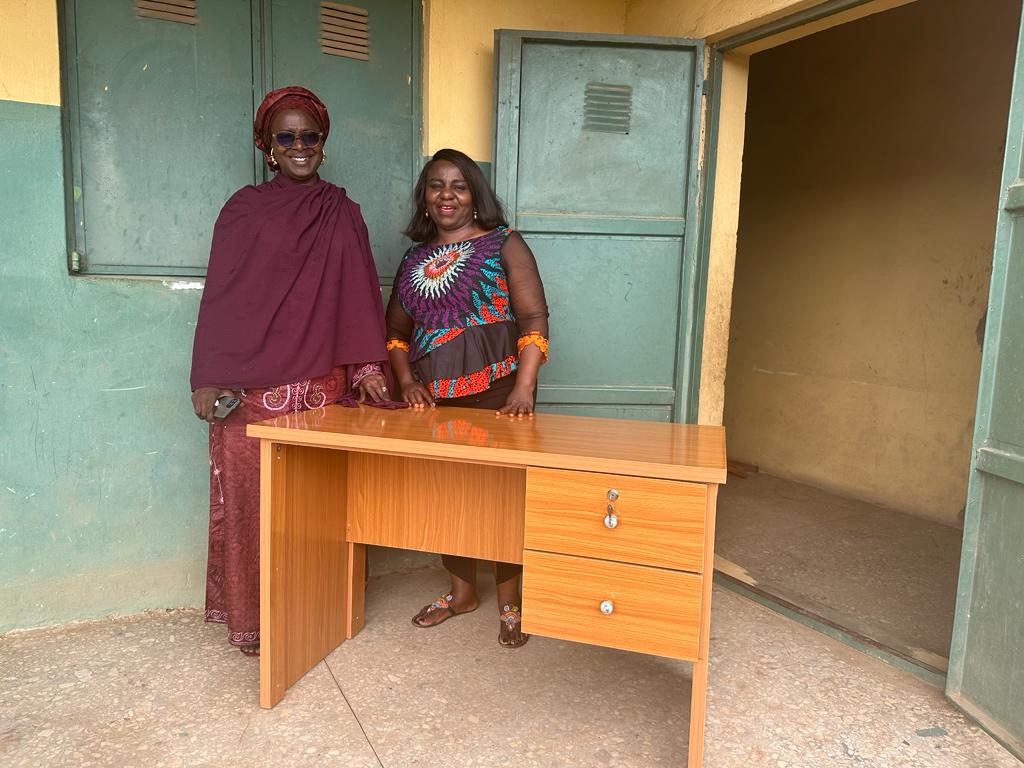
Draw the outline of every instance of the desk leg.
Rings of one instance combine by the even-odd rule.
[[[345,586],[350,552],[346,539],[346,453],[341,451],[277,444],[267,440],[261,441],[260,516],[260,594],[261,618],[260,707],[270,708],[283,697],[287,689],[342,642],[346,634],[347,618]]]
[[[690,728],[688,754],[688,768],[701,768],[702,764],[707,678],[708,663],[707,659],[701,659],[693,663],[690,714]]]
[[[710,624],[712,592],[714,571],[714,542],[717,494],[718,486],[710,483],[707,487],[705,534],[703,561],[703,575],[698,656],[693,665],[691,693],[689,744],[688,749],[688,768],[702,768],[705,719],[705,711],[709,658]]]
[[[348,543],[349,554],[346,583],[346,601],[348,605],[345,639],[351,639],[363,629],[365,618],[366,558],[366,544]]]

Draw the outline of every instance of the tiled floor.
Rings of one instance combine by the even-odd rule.
[[[201,624],[198,611],[183,610],[13,634],[0,638],[0,763],[4,768],[125,767],[333,766],[379,768],[495,766],[617,768],[685,765],[690,666],[671,661],[534,637],[521,651],[502,650],[496,643],[497,621],[490,605],[429,630],[412,628],[408,617],[446,584],[443,571],[431,570],[371,579],[365,630],[316,667],[271,711],[257,708],[258,664],[226,646],[223,626]],[[855,766],[859,768],[1019,768],[1019,763],[949,705],[938,690],[731,593],[715,589],[705,765],[712,768]]]
[[[740,579],[768,593],[943,671],[950,646],[962,531],[916,517],[764,474],[754,474],[745,479],[733,476],[720,490],[715,554],[733,566]]]

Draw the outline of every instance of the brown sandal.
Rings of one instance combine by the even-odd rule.
[[[521,611],[518,605],[504,605],[500,617],[500,627],[498,639],[500,645],[509,649],[519,648],[527,642],[530,636],[521,631]]]
[[[476,608],[465,611],[459,611],[455,610],[451,603],[454,599],[452,593],[448,593],[441,596],[428,605],[423,607],[412,619],[412,624],[420,628],[428,628],[437,626],[454,616],[472,612]],[[443,617],[431,623],[421,623],[422,620],[433,617],[441,613]]]

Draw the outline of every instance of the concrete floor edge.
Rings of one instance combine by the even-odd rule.
[[[946,675],[940,671],[912,660],[874,643],[866,642],[855,635],[832,623],[803,611],[797,609],[781,599],[775,598],[769,594],[752,589],[747,585],[719,571],[715,571],[714,583],[720,586],[755,602],[773,611],[895,668],[909,673],[921,680],[940,689],[945,689]]]
[[[986,733],[1017,759],[1024,764],[1024,743],[1014,739],[999,727],[993,727],[986,713],[962,700],[957,696],[947,695],[947,699],[952,706],[976,724]]]

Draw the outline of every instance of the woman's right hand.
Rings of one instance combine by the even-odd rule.
[[[402,397],[408,403],[415,409],[421,409],[427,406],[434,407],[435,403],[428,389],[421,382],[414,380],[401,383]]]
[[[222,396],[231,397],[235,396],[232,390],[216,387],[202,387],[193,391],[191,398],[195,415],[200,419],[212,423],[214,420],[214,415],[215,401]]]

